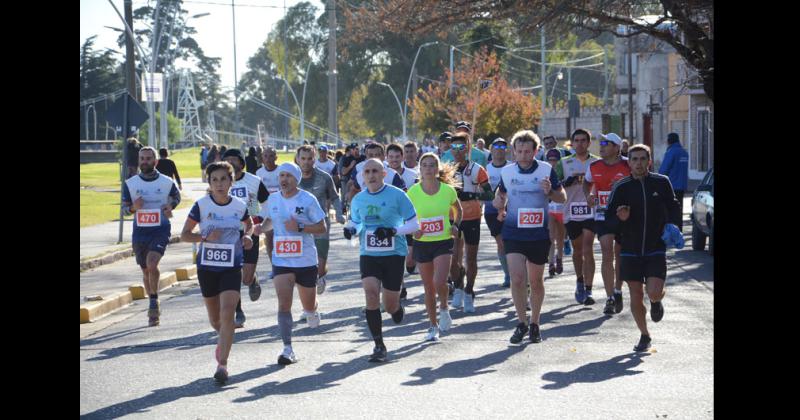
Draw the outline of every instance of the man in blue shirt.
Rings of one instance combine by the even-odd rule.
[[[688,172],[689,160],[688,153],[681,145],[679,141],[679,135],[673,132],[668,134],[667,139],[668,147],[659,169],[660,174],[668,176],[681,209],[681,215],[683,214],[683,199],[685,190],[688,188]],[[681,222],[678,227],[682,230],[683,226],[682,215]]]

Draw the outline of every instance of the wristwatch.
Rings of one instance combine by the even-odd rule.
[[[298,232],[303,232],[304,226],[303,224],[299,223],[298,224]]]

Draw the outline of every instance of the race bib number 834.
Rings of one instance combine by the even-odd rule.
[[[373,233],[366,233],[366,240],[365,249],[368,251],[382,252],[383,251],[390,251],[394,249],[394,237],[386,238],[382,240],[378,239]]]

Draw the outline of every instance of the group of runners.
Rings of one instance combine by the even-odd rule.
[[[277,362],[286,365],[298,361],[292,346],[292,301],[297,288],[304,318],[311,329],[321,325],[318,298],[326,289],[332,206],[345,239],[359,241],[359,266],[366,302],[364,313],[374,346],[369,362],[387,361],[387,348],[383,340],[383,311],[397,324],[404,321],[405,273],[421,275],[429,326],[423,340],[436,341],[453,326],[450,310],[475,313],[477,262],[482,216],[496,245],[505,288],[509,286],[518,321],[509,342],[542,342],[540,316],[545,296],[544,271],[549,259],[550,276],[562,273],[565,232],[572,245],[576,278],[575,300],[582,305],[595,305],[592,289],[595,269],[592,247],[596,235],[602,249],[601,274],[606,295],[603,312],[609,316],[623,311],[622,282],[629,284],[631,311],[642,336],[633,350],[646,352],[652,343],[646,321],[645,292],[650,300],[651,321],[660,322],[664,312],[665,252],[681,219],[680,209],[668,178],[649,171],[652,155],[647,145],[630,146],[627,160],[620,155],[622,141],[614,132],[600,137],[600,157],[588,153],[592,133],[580,128],[570,138],[575,154],[565,155],[548,142],[544,147],[533,131],[520,130],[508,141],[499,137],[489,144],[489,157],[472,146],[472,126],[461,120],[439,137],[439,151],[420,154],[415,142],[398,145],[366,144],[364,161],[347,163],[341,172],[344,203],[335,186],[331,169],[316,152],[328,153],[309,144],[297,148],[294,161],[277,165],[277,154],[271,146],[263,149],[262,166],[254,175],[244,172],[245,160],[238,148],[228,150],[221,161],[207,165],[208,194],[195,202],[182,226],[181,241],[200,243],[196,259],[199,284],[212,328],[218,332],[216,381],[227,382],[227,366],[235,329],[244,325],[240,294],[242,284],[248,286],[250,300],[258,300],[262,289],[255,275],[260,238],[263,234],[272,266],[271,277],[278,300],[277,322],[284,347]],[[149,298],[148,325],[159,326],[158,263],[168,244],[171,212],[181,200],[175,182],[155,170],[156,150],[146,147],[139,151],[140,174],[127,180],[123,187],[123,209],[134,215],[133,246]]]

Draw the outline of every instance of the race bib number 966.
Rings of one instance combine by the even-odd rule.
[[[219,267],[233,267],[234,244],[225,244],[203,243],[203,251],[201,255],[201,265]]]

